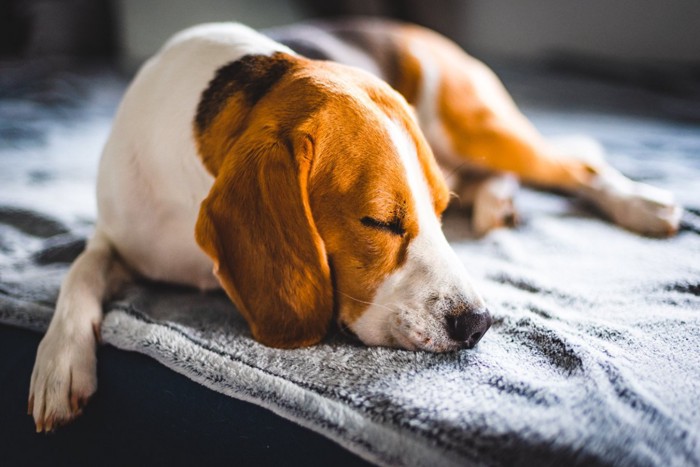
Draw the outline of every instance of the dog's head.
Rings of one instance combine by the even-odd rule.
[[[255,339],[275,347],[294,347],[314,344],[324,337],[335,309],[341,325],[350,329],[366,344],[443,351],[474,346],[492,323],[482,300],[470,284],[466,272],[442,233],[439,217],[448,204],[449,193],[431,151],[404,99],[383,82],[359,70],[279,53],[272,56],[248,56],[220,70],[201,98],[194,132],[205,164],[216,178],[209,194],[202,204],[196,228],[196,240],[214,262],[216,276],[249,323]]]

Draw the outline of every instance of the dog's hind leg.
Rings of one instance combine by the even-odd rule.
[[[96,346],[99,340],[103,300],[130,276],[116,254],[109,240],[98,228],[85,250],[73,263],[62,283],[54,315],[47,331],[39,346],[30,384],[28,411],[34,417],[37,432],[48,432],[70,421],[80,414],[84,405],[97,388],[96,371]]]
[[[682,209],[675,201],[671,192],[643,183],[631,180],[607,163],[603,157],[603,149],[593,140],[583,137],[556,138],[548,142],[553,153],[559,155],[563,161],[572,160],[588,165],[593,175],[577,185],[573,192],[593,205],[617,224],[638,233],[659,237],[673,235],[678,229],[682,213]]]
[[[481,171],[510,172],[526,184],[575,194],[592,203],[617,224],[641,234],[660,236],[672,235],[679,227],[681,210],[669,192],[630,180],[608,164],[601,155],[581,147],[553,144],[545,139],[518,109],[494,73],[483,64],[466,54],[453,43],[431,33],[420,32],[420,41],[414,42],[412,51],[420,62],[423,73],[422,87],[416,101],[417,112],[421,126],[442,165],[456,167],[467,166]]]

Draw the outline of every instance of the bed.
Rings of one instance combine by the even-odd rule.
[[[523,190],[516,201],[523,220],[516,229],[495,231],[483,238],[472,237],[465,213],[457,206],[447,213],[444,224],[446,235],[480,288],[496,322],[476,349],[442,354],[365,347],[334,331],[318,346],[296,350],[269,349],[253,341],[243,319],[222,293],[207,293],[152,283],[134,284],[107,303],[102,332],[104,345],[122,350],[100,351],[113,361],[128,350],[151,358],[114,363],[125,374],[151,364],[173,388],[191,396],[178,398],[179,409],[205,426],[216,410],[197,412],[198,403],[225,405],[220,414],[258,410],[281,427],[274,433],[303,433],[297,438],[320,448],[289,455],[287,461],[314,465],[321,451],[338,463],[396,465],[700,465],[700,128],[699,101],[660,94],[637,84],[590,79],[574,73],[510,64],[495,65],[526,114],[549,136],[583,134],[597,138],[609,154],[610,161],[630,177],[672,190],[686,208],[678,236],[664,240],[641,237],[610,225],[584,204],[555,194]],[[26,65],[15,70],[0,105],[0,324],[41,333],[47,328],[61,279],[71,261],[81,250],[95,218],[93,194],[96,163],[115,107],[128,80],[109,67],[40,69]],[[101,362],[99,399],[119,386],[110,387],[107,363]],[[17,345],[29,350],[37,338],[5,329]],[[23,439],[24,459],[46,449],[41,441]],[[93,424],[129,424],[112,412]],[[28,416],[21,427],[0,422],[7,433],[31,429]],[[238,420],[216,420],[220,425],[246,432]],[[219,393],[211,399],[194,397],[201,390]],[[25,357],[20,372],[32,371]],[[13,355],[4,354],[4,369]],[[187,430],[173,421],[172,430]],[[161,416],[153,411],[144,418]]]

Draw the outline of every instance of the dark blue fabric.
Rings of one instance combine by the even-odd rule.
[[[102,466],[209,465],[271,466],[290,465],[317,466],[356,466],[368,464],[331,441],[257,406],[222,395],[197,384],[143,355],[104,346],[98,352],[98,391],[78,420],[50,435],[35,434],[32,418],[26,414],[26,402],[30,376],[40,338],[40,334],[3,325],[0,331],[0,466],[67,466],[98,465]]]

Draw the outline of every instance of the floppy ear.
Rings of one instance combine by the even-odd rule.
[[[200,247],[214,260],[214,271],[222,286],[248,322],[255,339],[268,346],[290,348],[315,344],[324,337],[333,314],[333,294],[329,267],[323,242],[317,230],[311,213],[307,186],[313,152],[311,141],[306,137],[298,150],[277,141],[254,144],[241,142],[235,146],[221,167],[208,196],[201,204],[195,235]]]

